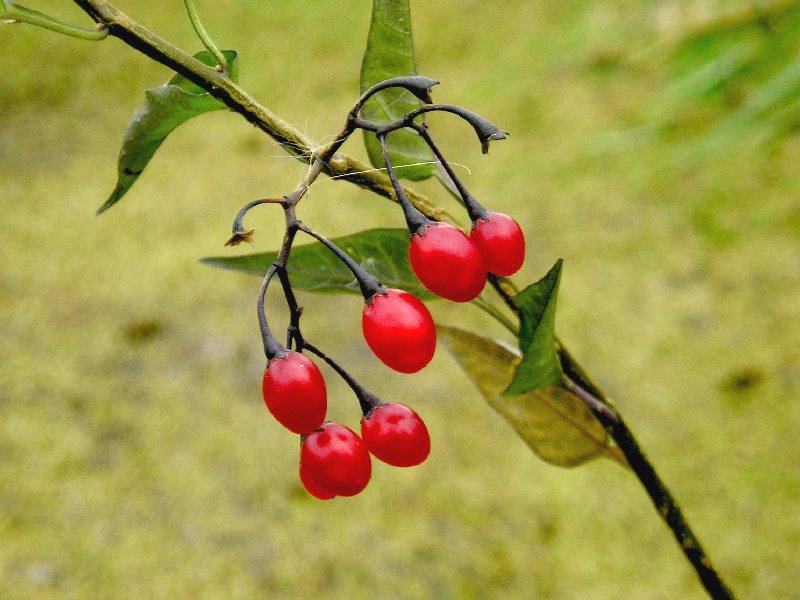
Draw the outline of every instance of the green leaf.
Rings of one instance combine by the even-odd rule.
[[[607,432],[585,404],[576,396],[562,387],[551,385],[524,394],[507,395],[503,392],[520,362],[519,354],[495,341],[458,328],[437,326],[438,339],[449,351],[491,407],[504,417],[531,449],[545,461],[558,466],[569,467],[576,466],[599,456],[605,456],[625,466],[625,461],[616,447],[612,446]]]
[[[561,385],[561,369],[556,351],[554,324],[555,320],[557,294],[560,280],[562,262],[560,258],[551,269],[542,279],[526,288],[512,298],[520,310],[520,347],[523,352],[523,357],[508,388],[505,393],[511,395],[529,392],[546,386]]]
[[[392,77],[416,74],[411,27],[409,0],[373,0],[372,18],[361,69],[361,91]],[[433,154],[423,140],[413,132],[398,129],[387,137],[389,157],[397,171],[398,177],[414,180],[423,180],[432,176],[436,170]],[[388,123],[419,107],[420,103],[414,95],[402,89],[387,89],[376,94],[364,105],[361,115],[372,122]],[[376,169],[384,166],[380,147],[373,133],[365,131],[364,138],[370,162]]]
[[[118,202],[134,184],[148,163],[170,132],[184,122],[200,114],[225,108],[224,104],[181,75],[175,75],[168,83],[145,92],[145,104],[137,110],[131,119],[125,132],[118,162],[118,180],[115,188],[103,205],[97,210],[98,215]],[[227,49],[224,54],[228,63],[228,69],[231,77],[235,82],[238,78],[237,53]],[[214,59],[209,52],[204,50],[196,54],[195,58],[212,67],[216,64]]]
[[[423,287],[413,273],[408,258],[409,232],[404,229],[372,229],[330,240],[367,271],[388,287],[406,290],[422,299],[433,299],[436,297]],[[293,247],[287,268],[293,286],[299,289],[321,293],[347,293],[360,294],[359,287],[350,271],[333,253],[318,242]],[[268,268],[277,258],[277,251],[232,257],[212,257],[201,259],[203,264],[263,276]]]

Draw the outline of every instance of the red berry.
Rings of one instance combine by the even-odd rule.
[[[328,500],[334,498],[335,495],[322,487],[310,478],[309,477],[301,462],[299,469],[299,476],[302,484],[309,493],[316,498],[322,500]]]
[[[523,264],[525,252],[525,242],[523,234],[517,222],[505,214],[490,211],[488,220],[477,220],[474,225],[470,237],[483,254],[489,272],[499,276],[509,276],[517,272]]]
[[[434,354],[436,346],[436,338],[434,322],[429,312],[423,303],[410,293],[396,289],[387,289],[385,294],[374,294],[371,303],[363,305],[362,328],[366,342],[378,358],[392,369],[404,373],[413,373],[419,371],[429,363]]]
[[[378,406],[362,418],[361,429],[364,442],[375,457],[393,466],[406,467],[418,465],[426,459],[430,451],[430,439],[428,431],[422,419],[410,408],[402,404],[389,402]]]
[[[446,299],[457,302],[468,302],[480,294],[485,284],[487,270],[483,256],[473,242],[460,230],[446,223],[435,223],[426,227],[422,235],[413,234],[409,249],[410,262],[415,273],[424,286],[432,292]]]
[[[300,434],[308,433],[320,427],[325,417],[327,406],[326,386],[323,377],[315,364],[302,354],[289,350],[284,358],[272,358],[267,366],[262,382],[262,390],[265,403],[275,418],[290,431]]]
[[[371,463],[368,450],[362,440],[349,428],[333,422],[326,422],[317,430],[305,437],[301,445],[301,461],[306,477],[328,493],[340,496],[354,496],[365,488],[371,476]]]

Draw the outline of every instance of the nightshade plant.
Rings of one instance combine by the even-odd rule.
[[[371,479],[371,455],[393,466],[408,467],[422,463],[432,449],[425,423],[410,407],[376,398],[335,360],[305,338],[300,325],[302,310],[294,290],[358,292],[363,298],[362,328],[366,342],[383,364],[402,373],[415,373],[426,366],[435,352],[437,335],[492,407],[504,416],[540,458],[560,466],[575,466],[602,455],[635,473],[712,598],[733,597],[619,412],[555,336],[554,324],[561,260],[540,280],[520,290],[508,279],[524,261],[525,243],[520,227],[510,216],[484,207],[461,183],[423,120],[428,112],[449,112],[472,127],[485,154],[491,141],[505,139],[506,133],[482,117],[455,105],[433,103],[429,93],[438,81],[414,74],[408,0],[376,0],[361,75],[362,93],[344,120],[344,127],[334,141],[320,150],[237,86],[237,53],[218,49],[202,25],[192,0],[184,0],[189,18],[206,50],[191,57],[138,24],[105,0],[74,0],[97,23],[94,29],[73,26],[8,0],[0,0],[0,16],[6,22],[24,22],[82,39],[99,41],[111,34],[177,73],[167,84],[147,92],[145,103],[128,125],[119,159],[117,185],[98,212],[108,210],[128,192],[168,134],[183,122],[202,113],[227,107],[244,117],[310,166],[303,180],[287,194],[249,201],[235,217],[229,247],[251,239],[254,231],[243,226],[250,210],[265,204],[283,209],[286,233],[277,253],[204,259],[207,264],[262,274],[256,309],[267,362],[262,382],[264,402],[276,419],[290,431],[301,436],[299,478],[311,495],[322,500],[361,493]],[[323,173],[352,182],[398,203],[404,217],[405,229],[377,229],[329,240],[299,219],[295,210],[313,182]],[[515,353],[495,341],[455,327],[436,326],[422,301],[438,296],[456,302],[472,302],[506,327],[518,341],[521,353]],[[360,435],[344,425],[326,421],[327,397],[324,379],[309,354],[328,364],[352,388],[361,409]],[[400,176],[419,181],[437,172],[446,188],[460,199],[472,224],[469,234],[460,230],[448,214],[399,182]],[[277,280],[291,314],[284,344],[271,331],[264,306],[267,288]],[[338,151],[356,131],[361,131],[375,171]],[[514,318],[480,296],[487,282]],[[298,233],[311,238],[312,244],[293,246]]]

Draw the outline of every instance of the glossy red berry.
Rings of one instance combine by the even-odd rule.
[[[339,496],[354,496],[365,488],[371,476],[371,462],[367,448],[359,436],[345,426],[331,422],[327,422],[304,438],[301,447],[301,464],[307,479],[329,493]]]
[[[434,322],[429,312],[423,303],[410,293],[396,289],[387,289],[385,294],[374,294],[372,302],[364,305],[362,317],[362,329],[366,342],[378,358],[392,369],[404,373],[413,373],[419,371],[429,363],[434,354],[436,346],[436,336]]]
[[[426,228],[422,235],[413,234],[409,249],[409,256],[413,271],[425,287],[434,293],[446,299],[457,302],[468,302],[480,294],[485,284],[487,271],[483,256],[474,243],[461,230],[446,223],[434,223]]]
[[[300,434],[308,433],[320,427],[325,418],[327,407],[327,399],[325,382],[319,370],[314,363],[301,353],[288,351],[285,357],[271,359],[265,371],[262,382],[262,391],[266,405],[275,418],[290,431]]]
[[[422,419],[410,408],[402,404],[390,402],[376,407],[361,419],[361,429],[364,442],[371,453],[380,460],[394,466],[405,467],[418,465],[426,459],[430,451],[430,439],[428,431]]]
[[[301,462],[299,469],[299,476],[302,484],[309,493],[316,498],[322,500],[328,500],[334,498],[335,495],[322,487],[308,476],[307,471]]]
[[[480,219],[475,222],[470,238],[480,250],[485,259],[488,271],[499,276],[509,276],[517,272],[523,264],[525,253],[525,243],[524,236],[517,222],[509,216],[502,213],[490,212],[488,221]]]

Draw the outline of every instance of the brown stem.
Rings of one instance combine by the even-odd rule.
[[[658,513],[672,532],[682,551],[696,572],[701,582],[711,598],[731,600],[735,597],[718,573],[686,519],[677,501],[671,493],[638,443],[634,435],[620,414],[603,399],[597,397],[573,381],[565,374],[562,379],[565,387],[583,400],[595,416],[608,431],[623,453],[629,465],[645,489]]]
[[[315,154],[313,143],[299,131],[266,109],[223,73],[205,65],[191,56],[145,28],[104,0],[73,0],[77,5],[98,22],[108,27],[110,35],[116,37],[133,48],[182,75],[211,94],[282,145],[284,149],[305,162],[310,162],[314,156],[326,154],[325,149]],[[387,176],[344,154],[335,154],[320,168],[331,177],[341,178],[394,201],[394,190]],[[434,206],[423,196],[409,189],[405,189],[410,201],[423,212],[437,220],[454,223],[453,219],[446,211]]]

